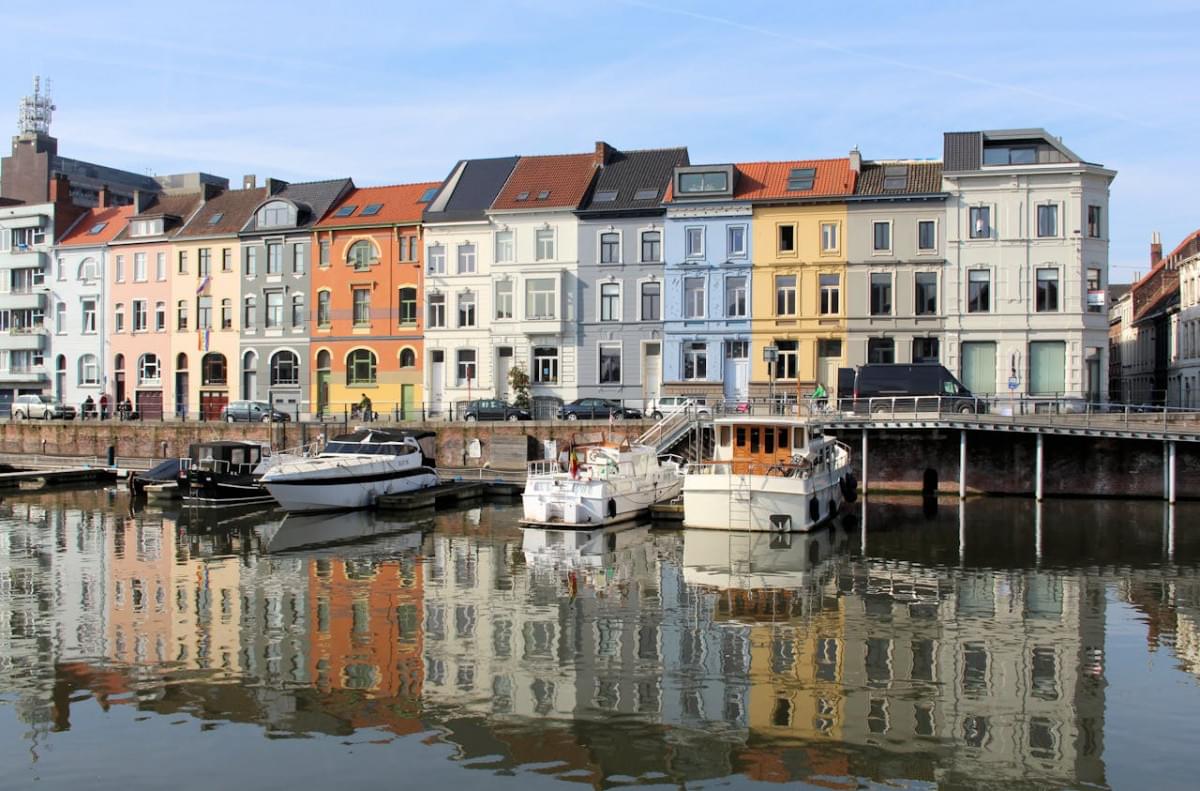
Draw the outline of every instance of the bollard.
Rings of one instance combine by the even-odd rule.
[[[168,442],[164,440],[160,442],[161,448],[161,454],[163,458],[167,457]]]
[[[107,467],[115,467],[116,457],[116,448],[113,444],[107,447]]]

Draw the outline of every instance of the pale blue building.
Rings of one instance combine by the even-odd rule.
[[[752,245],[752,204],[739,197],[739,189],[746,192],[753,184],[740,189],[738,165],[728,164],[675,168],[665,221],[664,314],[664,393],[704,397],[710,401],[747,399],[749,390]]]

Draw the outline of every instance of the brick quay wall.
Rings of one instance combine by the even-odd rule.
[[[104,460],[111,445],[119,459],[143,461],[183,456],[191,443],[224,439],[241,439],[269,442],[276,448],[294,448],[347,431],[343,423],[228,424],[213,422],[0,422],[0,453],[76,457],[83,461]],[[1046,435],[1044,439],[1044,494],[1050,496],[1161,498],[1164,492],[1164,445],[1161,441]],[[540,421],[528,422],[404,424],[412,428],[427,428],[437,433],[437,464],[445,468],[519,473],[527,460],[543,457],[545,440],[566,441],[613,430],[634,437],[651,423],[630,421],[611,428],[606,421]],[[869,490],[919,492],[932,489],[944,493],[958,492],[959,431],[943,430],[876,430],[869,433]],[[1035,489],[1036,437],[1030,434],[971,430],[967,445],[967,491],[974,494],[1032,495]],[[1183,499],[1200,499],[1200,443],[1178,442],[1176,464],[1177,493]],[[856,474],[861,481],[861,430],[846,430],[833,433],[850,446]]]

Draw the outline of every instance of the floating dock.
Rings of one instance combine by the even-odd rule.
[[[443,505],[449,505],[482,498],[493,499],[505,499],[519,497],[523,490],[523,485],[504,481],[449,481],[436,486],[405,493],[382,496],[376,499],[375,506],[378,510],[391,511],[403,511],[416,510]]]
[[[72,468],[31,470],[0,473],[0,489],[36,489],[58,485],[72,485],[81,483],[110,482],[116,479],[116,471],[110,468],[94,467],[76,467]]]

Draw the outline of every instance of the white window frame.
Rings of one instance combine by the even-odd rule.
[[[894,223],[891,219],[883,220],[874,219],[872,222],[872,255],[881,256],[889,256],[893,254],[894,246]],[[875,230],[877,225],[886,225],[888,229],[888,246],[884,249],[876,249],[875,244]]]
[[[478,349],[471,347],[461,347],[455,349],[454,361],[455,363],[455,378],[456,386],[461,387],[466,387],[468,382],[479,383],[479,369],[480,357]],[[474,360],[469,361],[463,360],[461,356],[465,352],[471,352],[474,356]],[[461,375],[464,365],[469,367],[469,376],[464,376]]]
[[[493,235],[494,253],[494,263],[500,264],[515,263],[516,235],[515,230],[511,229],[506,230],[496,230]],[[508,256],[503,258],[501,256],[502,245],[501,240],[501,235],[508,235],[507,247],[508,251]]]
[[[597,310],[596,315],[598,321],[606,323],[619,323],[623,321],[623,283],[620,281],[610,281],[606,280],[598,282],[597,293]],[[603,313],[605,297],[605,287],[616,287],[616,298],[615,317],[605,319]]]
[[[499,279],[493,282],[493,312],[494,320],[499,321],[510,321],[515,319],[516,315],[516,291],[515,286],[517,282],[513,279],[509,278],[507,279]],[[501,317],[499,314],[502,303],[500,287],[503,285],[507,287],[507,316]]]
[[[429,274],[433,274],[442,275],[446,274],[446,245],[441,243],[436,243],[428,246],[426,253],[427,270]]]
[[[707,343],[700,341],[684,341],[681,347],[680,372],[681,379],[685,381],[706,381],[708,372],[708,350]],[[687,373],[687,362],[689,355],[694,355],[695,359],[704,359],[704,374],[699,376],[694,375],[689,377]],[[697,366],[693,365],[693,375]],[[697,344],[702,350],[694,348]]]
[[[723,315],[729,319],[748,319],[750,316],[750,304],[751,296],[750,277],[748,273],[744,272],[732,273],[723,278]],[[731,280],[736,278],[740,278],[744,280],[743,287],[743,295],[745,306],[745,311],[740,314],[732,314],[728,312],[729,306],[729,284]]]
[[[148,331],[149,321],[149,312],[148,301],[145,299],[136,299],[131,302],[132,308],[131,330],[136,333]],[[139,305],[142,310],[142,325],[140,330],[138,326],[139,310]]]
[[[456,274],[461,275],[473,275],[478,273],[478,245],[469,241],[460,243],[456,247]]]
[[[618,265],[624,263],[623,255],[624,245],[623,231],[616,228],[608,227],[600,230],[596,235],[596,262],[601,265]],[[609,234],[615,234],[617,238],[616,259],[612,261],[603,261],[602,257],[603,251],[603,240],[604,236]]]
[[[638,263],[663,264],[664,239],[664,229],[654,225],[638,229],[637,240],[638,243],[637,256]],[[644,235],[647,233],[657,233],[659,237],[658,244],[659,255],[657,260],[651,260],[643,257],[644,245]]]
[[[663,322],[665,281],[658,278],[642,278],[637,281],[638,319],[639,322],[659,323]],[[646,318],[643,311],[643,285],[654,283],[658,285],[659,290],[658,299],[658,318]]]
[[[523,304],[526,320],[559,320],[560,298],[560,278],[551,274],[528,277],[522,282],[522,290]],[[534,301],[529,299],[529,284],[536,280],[550,280],[553,284],[551,310],[550,315],[533,315],[530,303]],[[545,294],[545,291],[538,291],[537,294]]]
[[[817,271],[818,300],[817,309],[818,315],[824,317],[841,316],[843,312],[843,301],[841,272]],[[831,293],[836,294],[837,304],[837,310],[830,312],[823,311],[827,290]],[[834,287],[822,284],[821,279],[831,275],[837,278],[837,283]]]
[[[534,257],[535,261],[554,261],[558,260],[557,252],[558,248],[557,241],[557,228],[554,227],[536,229],[534,239],[535,244],[534,251]],[[542,243],[546,236],[544,235],[548,235],[550,247],[547,255],[543,255]]]
[[[867,316],[872,317],[887,317],[896,315],[897,305],[896,297],[897,291],[897,272],[892,270],[873,270],[868,272],[867,307]],[[886,275],[889,280],[889,310],[884,313],[875,313],[872,304],[873,280],[876,275]]]
[[[1063,277],[1064,273],[1062,266],[1055,264],[1033,265],[1032,312],[1036,314],[1054,314],[1063,312]],[[1037,288],[1040,281],[1038,274],[1042,271],[1055,271],[1056,298],[1054,309],[1039,310],[1037,306]]]
[[[837,255],[840,251],[840,243],[841,239],[840,226],[840,222],[833,220],[821,220],[819,223],[821,254],[826,255]],[[833,241],[832,245],[827,244],[826,233],[826,228],[832,228]]]
[[[1063,210],[1061,202],[1050,200],[1038,201],[1035,205],[1033,221],[1033,237],[1037,239],[1061,239],[1063,235]],[[1054,233],[1043,236],[1040,232],[1040,212],[1043,207],[1053,207],[1055,224]]]
[[[966,271],[966,277],[964,278],[965,292],[963,296],[963,314],[968,315],[987,315],[996,312],[996,280],[994,268],[986,266],[967,266]],[[976,271],[988,273],[988,305],[986,310],[972,311],[970,307],[971,273]]]
[[[622,385],[624,382],[624,366],[623,345],[623,341],[599,341],[596,346],[597,374],[597,385]],[[603,381],[603,373],[602,352],[606,347],[615,348],[618,353],[618,375],[616,381]]]
[[[133,274],[133,282],[148,282],[148,262],[147,253],[143,252],[135,252],[133,256],[134,265]]]
[[[996,212],[996,208],[994,204],[980,202],[967,205],[967,216],[966,220],[967,230],[966,241],[982,241],[994,239],[997,235]],[[986,234],[979,236],[975,236],[975,229],[971,221],[971,209],[987,209],[988,215],[988,228]]]
[[[562,348],[560,344],[540,346],[534,345],[531,349],[532,370],[531,379],[532,384],[555,385],[561,381]],[[541,367],[538,362],[542,359],[553,359],[553,378],[541,379]],[[556,351],[553,358],[546,356],[538,356],[535,351],[542,348],[552,348]]]
[[[774,316],[786,319],[799,317],[800,276],[796,273],[785,273],[775,273],[772,277],[772,292],[774,307]],[[790,278],[793,282],[790,289],[791,293],[791,312],[780,312],[779,307],[780,297],[782,292],[778,282],[780,278]]]
[[[744,223],[730,223],[726,225],[726,236],[727,258],[732,259],[739,259],[748,257],[749,230],[748,225]],[[740,249],[734,249],[732,245],[732,232],[736,229],[740,229],[742,244]]]
[[[701,320],[707,318],[707,277],[702,276],[685,276],[682,281],[683,297],[682,313],[684,320]],[[694,315],[689,315],[689,310],[692,306],[692,300],[689,295],[688,286],[688,281],[698,281],[701,283],[699,307],[699,312]]]
[[[456,296],[456,328],[474,328],[478,326],[479,322],[479,301],[477,298],[477,292],[468,289],[458,292]],[[466,304],[470,306],[468,321],[464,319],[463,309]]]
[[[917,223],[915,245],[917,255],[936,255],[938,250],[938,244],[940,229],[940,225],[939,220],[935,217],[929,217],[927,218],[917,218],[916,223]],[[932,222],[934,231],[933,244],[932,248],[921,248],[921,236],[920,232],[921,224],[926,222]]]
[[[684,227],[684,258],[688,260],[697,260],[705,258],[706,239],[705,226],[701,225],[692,225]],[[693,232],[697,232],[699,241],[699,250],[694,253],[691,249],[691,240]]]
[[[81,334],[96,334],[97,330],[97,315],[99,299],[92,297],[81,298]],[[91,303],[90,312],[87,307],[87,303]],[[89,317],[91,326],[89,327]]]
[[[430,292],[425,300],[426,304],[426,327],[430,329],[446,329],[446,292],[438,292]],[[434,313],[433,308],[435,304],[439,304],[441,308],[439,321],[434,321]]]

